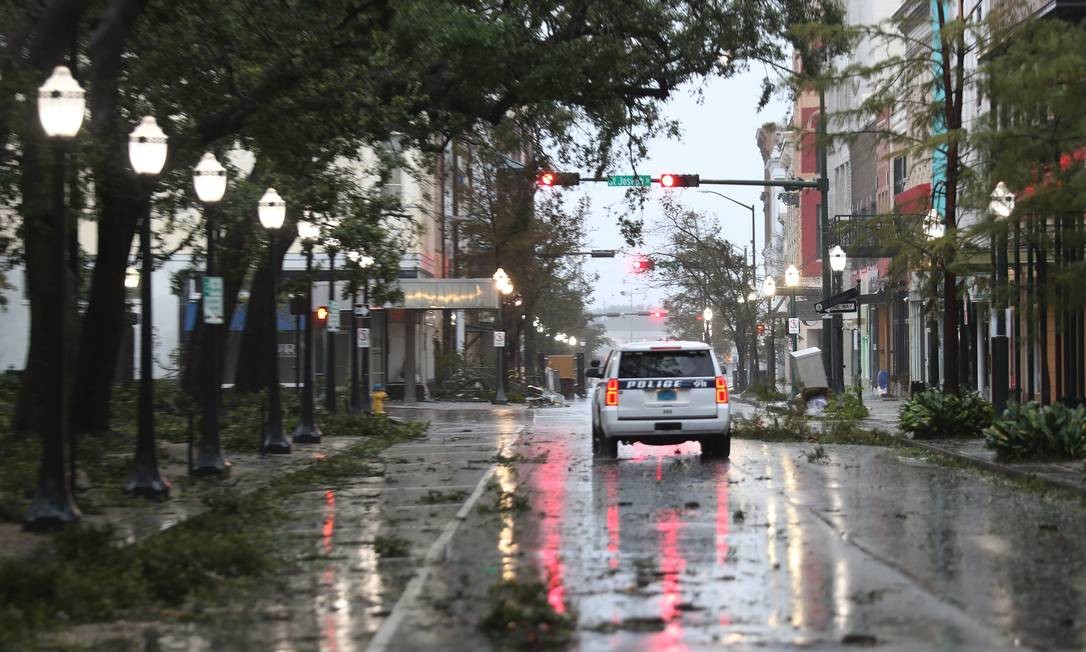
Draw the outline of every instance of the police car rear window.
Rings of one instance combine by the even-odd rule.
[[[715,375],[710,352],[706,350],[693,350],[691,351],[629,351],[621,353],[618,372],[618,378],[669,378],[692,377],[707,377]]]

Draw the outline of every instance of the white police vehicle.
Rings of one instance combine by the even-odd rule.
[[[670,445],[687,441],[699,441],[705,456],[726,457],[730,455],[730,413],[727,385],[723,370],[709,346],[705,342],[633,342],[612,350],[603,363],[595,359],[585,376],[599,379],[592,396],[592,425],[593,451],[598,457],[616,458],[618,442]]]

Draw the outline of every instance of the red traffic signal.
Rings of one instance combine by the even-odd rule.
[[[660,175],[659,182],[662,187],[667,188],[692,187],[698,187],[700,184],[700,175],[694,174],[682,174],[666,173]]]
[[[668,311],[663,309],[654,309],[650,311],[650,316],[656,318],[666,318],[668,314]]]
[[[756,331],[758,336],[764,335],[766,330],[766,327],[764,323],[758,323],[756,327]]]
[[[322,324],[326,323],[329,313],[329,309],[325,306],[318,306],[314,311],[314,316],[318,324]]]
[[[652,259],[646,256],[638,256],[631,261],[632,271],[638,274],[650,272],[654,269],[654,263]]]
[[[537,186],[542,187],[574,186],[580,184],[580,174],[578,173],[547,171],[542,171],[537,177]]]

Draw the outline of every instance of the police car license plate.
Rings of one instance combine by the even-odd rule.
[[[657,401],[673,401],[677,399],[677,392],[673,389],[662,389],[657,391]]]

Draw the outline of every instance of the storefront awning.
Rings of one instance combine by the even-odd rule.
[[[489,278],[477,279],[455,278],[457,279],[399,279],[399,286],[403,293],[403,299],[395,308],[412,309],[485,309],[492,310],[497,308],[499,299],[495,281]]]

